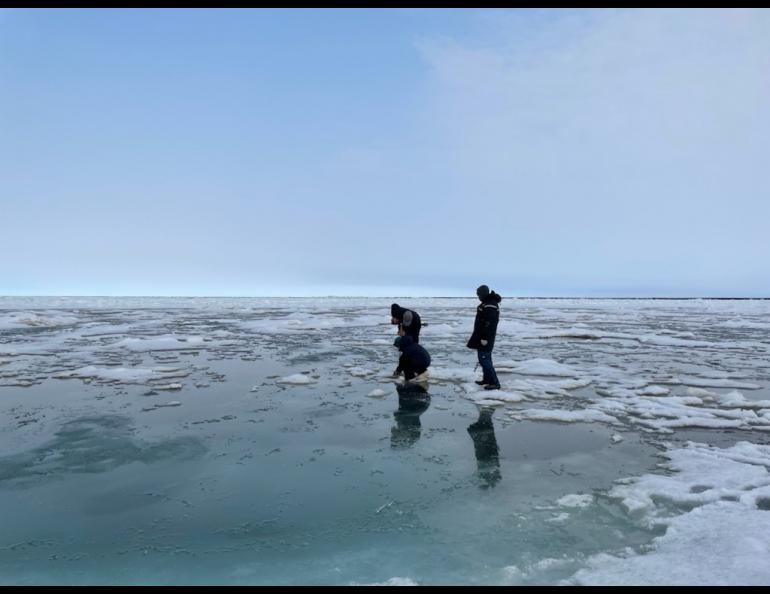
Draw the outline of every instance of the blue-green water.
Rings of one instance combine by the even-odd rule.
[[[618,423],[517,420],[516,410],[580,411],[595,402],[598,379],[583,387],[492,407],[457,378],[430,380],[426,393],[387,380],[396,360],[386,308],[376,302],[318,304],[300,301],[304,309],[261,303],[174,308],[110,308],[6,309],[6,327],[0,334],[0,534],[0,582],[4,584],[360,584],[383,583],[452,584],[558,583],[569,579],[594,554],[643,549],[664,529],[644,525],[608,493],[615,480],[655,472],[665,443],[684,442],[695,431],[718,444],[767,436],[749,428],[702,429],[683,427],[673,434],[650,433],[620,414]],[[548,319],[582,323],[586,312],[528,305],[505,313],[515,322],[502,328],[495,358],[522,361],[545,357],[580,369],[615,368],[633,379],[661,372],[656,357],[672,358],[638,343],[630,347],[618,339],[523,338]],[[422,341],[433,357],[437,375],[474,371],[474,353],[464,348],[463,334],[473,314],[472,303],[423,302],[420,313],[429,321]],[[741,354],[718,346],[697,356],[684,356],[679,369],[691,374],[710,362],[739,360]],[[154,349],[162,337],[187,340],[190,347]],[[589,311],[593,321],[626,316],[597,307]],[[528,378],[526,374],[500,373],[504,389]],[[752,377],[740,379],[764,384],[766,369],[754,364]],[[586,505],[557,503],[567,495],[583,495]],[[303,373],[310,383],[298,386],[280,379]],[[675,322],[686,327],[693,312],[686,309]],[[661,323],[671,312],[643,312]],[[116,381],[106,370],[123,370],[116,375],[138,383]],[[749,347],[759,349],[762,341],[752,334]]]

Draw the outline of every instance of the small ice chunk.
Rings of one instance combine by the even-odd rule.
[[[605,422],[614,424],[618,423],[617,419],[597,409],[568,410],[528,409],[521,411],[512,412],[511,415],[519,419],[546,421],[555,421],[568,423],[579,422]]]
[[[504,361],[497,363],[497,367],[509,368],[515,373],[523,375],[548,376],[565,377],[577,377],[578,373],[575,369],[551,359],[537,358],[519,362],[511,361]]]
[[[612,442],[613,443],[618,443],[623,441],[624,439],[621,435],[617,434],[613,434],[610,438],[610,439]]]
[[[505,400],[500,400],[489,398],[483,398],[474,400],[475,404],[484,407],[498,407],[503,406]]]
[[[650,385],[639,391],[638,392],[639,395],[648,396],[664,396],[670,394],[670,389],[662,386],[656,385]]]
[[[505,583],[513,584],[517,584],[527,576],[523,570],[514,565],[503,567],[502,571],[504,578]]]
[[[729,392],[729,393],[717,396],[717,399],[720,405],[728,407],[733,407],[740,406],[746,403],[746,400],[742,393],[736,390]]]
[[[762,388],[761,385],[729,379],[721,378],[714,378],[714,379],[694,377],[679,377],[676,381],[684,385],[694,387],[706,387],[729,388],[753,390],[758,390]]]
[[[403,577],[393,577],[384,582],[378,583],[366,584],[362,584],[368,586],[419,586],[416,582],[409,578]],[[355,586],[360,584],[354,583],[350,584]]]
[[[182,403],[179,401],[170,401],[164,404],[156,404],[150,407],[144,408],[141,410],[144,412],[150,412],[156,410],[160,408],[169,407],[174,407],[181,406]]]
[[[276,380],[276,383],[290,384],[295,385],[306,385],[310,384],[315,383],[315,380],[309,376],[301,373],[297,373],[292,375],[280,378]]]
[[[376,388],[367,394],[368,397],[381,397],[386,395],[387,393],[386,391],[380,388]]]
[[[570,494],[562,497],[556,501],[557,504],[564,507],[575,507],[580,508],[589,506],[593,501],[593,495],[589,494]]]
[[[463,381],[468,382],[476,380],[477,375],[472,369],[462,368],[446,368],[431,366],[431,375],[432,379],[442,381]]]
[[[714,398],[719,396],[719,394],[715,392],[707,390],[703,388],[695,387],[688,387],[686,391],[687,395],[690,396],[702,398],[706,397],[709,398]]]
[[[75,370],[57,373],[52,376],[57,379],[84,378],[97,378],[104,381],[111,381],[125,383],[143,383],[147,380],[159,376],[150,369],[142,368],[107,367],[87,366]]]
[[[120,341],[113,343],[110,347],[121,347],[134,352],[141,352],[171,350],[201,349],[199,348],[213,345],[206,345],[202,336],[163,335],[162,336],[147,338],[126,338]]]

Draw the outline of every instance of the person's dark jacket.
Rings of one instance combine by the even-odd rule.
[[[404,308],[395,303],[391,305],[391,314],[392,318],[398,321],[400,328],[404,330],[405,335],[413,337],[415,343],[419,343],[419,335],[421,327],[421,318],[415,311]]]
[[[396,371],[398,373],[404,371],[407,366],[414,370],[423,370],[428,368],[431,362],[431,358],[427,350],[418,344],[416,344],[411,336],[407,335],[402,337],[398,341],[398,348],[402,353],[399,359],[399,365]]]
[[[467,344],[468,348],[491,352],[494,345],[499,318],[499,304],[501,300],[501,296],[492,291],[480,304],[477,309],[473,332]],[[487,340],[487,345],[481,345],[481,340]]]

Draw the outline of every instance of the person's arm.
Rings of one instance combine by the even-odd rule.
[[[397,376],[398,375],[403,371],[404,355],[402,354],[399,358],[399,362],[398,366],[395,371],[394,370],[393,376]]]
[[[480,332],[480,339],[482,346],[485,346],[494,333],[494,329],[499,318],[499,309],[495,306],[485,305],[482,311],[482,318]]]

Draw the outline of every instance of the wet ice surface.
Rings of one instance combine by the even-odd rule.
[[[387,299],[150,299],[0,298],[0,584],[435,584],[770,583],[770,301],[504,300],[494,359],[504,390],[486,393],[476,387],[475,354],[464,347],[472,326],[475,301],[452,299],[402,300],[427,322],[420,339],[434,358],[428,394],[398,386],[388,377],[397,364]]]

